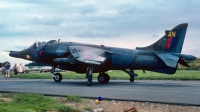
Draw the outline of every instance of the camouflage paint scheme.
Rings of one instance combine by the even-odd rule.
[[[171,30],[165,31],[165,35],[152,45],[145,47],[136,47],[136,49],[127,49],[123,48],[109,47],[102,45],[96,45],[80,43],[72,42],[62,42],[54,40],[51,40],[47,42],[36,42],[28,48],[24,50],[20,51],[10,51],[10,56],[14,57],[42,63],[51,64],[55,68],[57,67],[61,69],[72,71],[79,73],[86,73],[86,79],[87,77],[86,85],[92,85],[92,73],[99,73],[98,80],[101,83],[108,83],[110,79],[109,75],[104,72],[111,70],[122,70],[130,75],[130,81],[133,82],[136,75],[133,70],[143,70],[145,73],[145,70],[151,71],[168,74],[174,74],[176,71],[178,63],[188,67],[190,66],[183,60],[189,60],[191,61],[196,59],[196,57],[191,55],[181,54],[181,52],[188,24],[184,23],[177,26]],[[55,73],[53,68],[52,73],[55,82],[60,82],[62,79],[62,75],[59,73]]]

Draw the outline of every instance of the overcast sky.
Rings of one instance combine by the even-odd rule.
[[[22,59],[12,58],[8,56],[8,53],[2,51],[5,50],[21,50],[29,46],[38,40],[52,40],[50,39],[65,41],[79,42],[95,44],[117,47],[130,48],[135,49],[138,45],[138,47],[150,45],[164,35],[165,30],[169,30],[181,23],[189,23],[188,27],[182,53],[187,54],[191,54],[200,57],[200,1],[198,0],[132,0],[1,0],[0,3],[0,62],[10,61],[12,65],[15,63],[22,63],[24,64],[28,62]]]

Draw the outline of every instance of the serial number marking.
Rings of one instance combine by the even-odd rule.
[[[158,62],[155,60],[143,60],[143,63],[146,64],[156,64]]]

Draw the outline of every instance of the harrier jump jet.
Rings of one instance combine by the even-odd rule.
[[[171,30],[166,30],[165,35],[156,42],[146,47],[136,47],[136,49],[129,49],[113,47],[109,47],[102,45],[96,45],[80,43],[72,42],[60,42],[60,40],[56,41],[57,40],[51,40],[47,42],[36,42],[28,48],[21,51],[10,51],[9,55],[12,57],[20,58],[28,60],[52,65],[52,75],[55,82],[60,82],[62,79],[62,75],[59,73],[55,73],[55,68],[59,67],[58,68],[66,70],[73,71],[77,73],[86,73],[86,79],[87,77],[86,85],[91,87],[92,83],[92,73],[99,73],[98,79],[99,83],[108,83],[111,77],[105,71],[112,70],[121,70],[127,73],[130,77],[130,82],[134,82],[134,77],[138,75],[134,73],[134,70],[141,70],[146,71],[144,70],[150,71],[168,74],[173,74],[176,72],[178,63],[186,67],[190,67],[184,60],[189,60],[191,61],[197,58],[194,56],[185,54],[181,54],[182,47],[184,42],[186,32],[188,24],[184,23],[179,25],[175,27]]]

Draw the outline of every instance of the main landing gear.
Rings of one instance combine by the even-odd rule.
[[[123,71],[126,72],[128,75],[129,73],[130,78],[130,82],[134,82],[135,77],[139,76],[133,72],[135,71],[128,69]]]
[[[86,84],[87,86],[91,86],[92,84],[92,74],[94,66],[93,68],[93,66],[89,66],[86,73],[86,77],[87,79]],[[108,83],[110,79],[110,76],[107,74],[103,72],[101,72],[100,74],[99,72],[98,78],[97,78],[99,83]]]
[[[104,73],[100,73],[98,76],[98,82],[101,83],[108,83],[110,79],[110,76],[108,74]]]
[[[87,79],[86,84],[87,86],[91,86],[92,84],[92,78],[93,66],[89,66],[86,73],[86,77]]]
[[[53,78],[55,82],[61,82],[62,78],[62,75],[59,73],[55,73],[55,67],[52,67],[52,71],[51,71]]]

